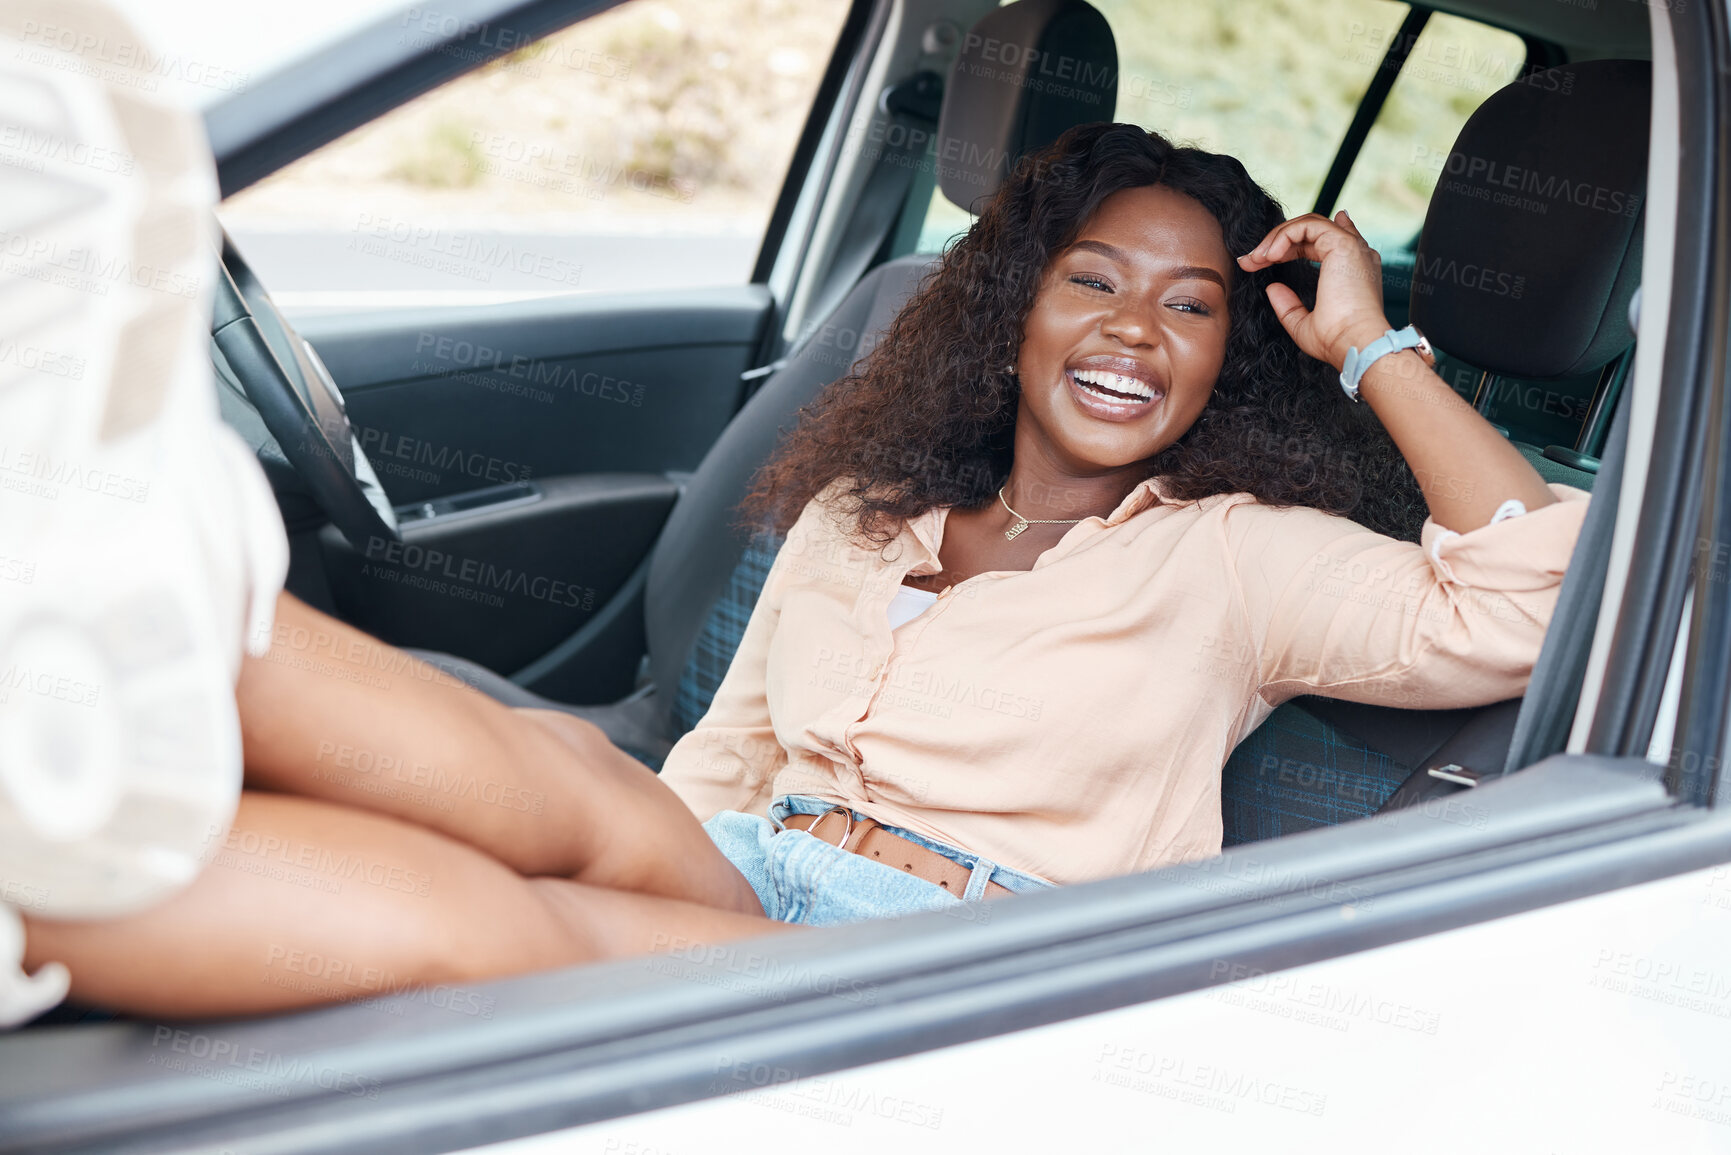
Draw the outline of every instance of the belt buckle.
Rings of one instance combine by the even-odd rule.
[[[840,841],[836,844],[839,850],[847,851],[847,840],[852,836],[854,824],[853,813],[850,808],[840,804],[832,806],[818,815],[807,829],[807,833],[816,836],[814,832],[819,825],[832,814],[839,811],[845,815],[846,823]]]

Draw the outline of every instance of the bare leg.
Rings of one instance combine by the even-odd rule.
[[[651,950],[673,938],[709,943],[787,929],[783,923],[671,899],[606,890],[565,879],[524,878],[475,849],[422,827],[356,809],[290,796],[246,793],[223,849],[187,890],[155,908],[130,917],[94,922],[59,922],[27,918],[27,968],[57,959],[70,967],[75,1000],[149,1016],[200,1016],[260,1013],[377,996],[408,987],[479,981]]]
[[[250,787],[335,801],[413,822],[475,847],[521,875],[561,876],[588,884],[668,897],[757,914],[762,909],[742,876],[715,847],[687,807],[651,771],[618,749],[593,725],[563,713],[510,709],[393,648],[284,594],[269,655],[245,663],[237,689]]]

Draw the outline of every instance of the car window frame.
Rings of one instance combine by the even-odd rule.
[[[867,40],[878,5],[876,0],[852,0],[790,160],[789,168],[779,190],[753,268],[749,283],[768,284],[787,239],[799,201],[810,183],[819,159],[821,143],[843,100],[851,70]]]
[[[1560,755],[1472,795],[1489,811],[1485,825],[1411,811],[1239,848],[1199,866],[1113,879],[1010,900],[986,919],[939,913],[748,943],[722,955],[654,956],[495,983],[504,1013],[475,1024],[407,999],[401,1020],[379,1019],[375,1008],[344,1007],[204,1028],[375,1081],[376,1097],[308,1082],[288,1098],[146,1065],[164,1031],[200,1030],[196,1024],[110,1025],[43,1032],[33,1056],[27,1033],[0,1037],[0,1067],[18,1075],[0,1119],[0,1151],[34,1144],[143,1151],[261,1142],[292,1151],[449,1150],[758,1087],[758,1068],[777,1083],[1234,981],[1232,966],[1276,970],[1731,861],[1731,809],[1722,786],[1727,671],[1731,669],[1731,589],[1699,582],[1680,690],[1679,731],[1715,768],[1673,794],[1673,772],[1645,760],[1638,717],[1588,739],[1589,751]],[[1681,72],[1677,232],[1669,242],[1673,295],[1657,341],[1665,369],[1639,508],[1626,511],[1641,526],[1628,565],[1682,589],[1696,575],[1700,529],[1731,541],[1731,406],[1726,397],[1731,290],[1726,281],[1731,156],[1715,144],[1731,116],[1731,83],[1714,74],[1721,37],[1700,5],[1651,12],[1670,29]],[[1610,607],[1617,635],[1662,617],[1650,584],[1629,579]],[[1632,683],[1670,673],[1673,645],[1650,630],[1624,653]],[[838,976],[874,982],[870,1017],[834,994]],[[1622,675],[1614,665],[1592,705],[1595,723],[1634,699],[1609,688]],[[71,1091],[49,1087],[45,1050],[85,1081]],[[1334,886],[1357,887],[1358,899],[1343,903]]]

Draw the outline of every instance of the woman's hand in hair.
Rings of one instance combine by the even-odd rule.
[[[1555,496],[1527,459],[1411,350],[1378,358],[1360,378],[1361,394],[1402,453],[1424,493],[1433,519],[1443,528],[1464,534],[1487,524],[1506,500],[1517,499],[1530,511],[1555,502]],[[1302,351],[1339,369],[1349,347],[1363,348],[1390,328],[1382,308],[1380,261],[1343,211],[1332,221],[1312,213],[1282,223],[1238,263],[1249,272],[1289,260],[1309,259],[1321,262],[1315,309],[1305,309],[1293,289],[1278,283],[1268,287],[1268,298],[1282,325]]]
[[[1267,297],[1283,327],[1305,354],[1341,369],[1350,347],[1363,348],[1391,327],[1383,310],[1380,259],[1342,209],[1332,221],[1314,212],[1293,218],[1274,228],[1253,251],[1237,259],[1241,269],[1252,272],[1291,260],[1314,260],[1320,263],[1315,309],[1306,309],[1295,290],[1278,282],[1268,285]]]

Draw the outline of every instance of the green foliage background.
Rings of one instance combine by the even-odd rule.
[[[1201,4],[1162,0],[1092,0],[1113,27],[1120,61],[1117,119],[1143,125],[1179,142],[1235,155],[1292,216],[1309,211],[1362,96],[1409,8],[1391,0],[1230,0]],[[1519,74],[1525,48],[1514,34],[1460,18],[1434,14],[1414,48],[1339,200],[1372,243],[1385,250],[1406,244],[1416,235],[1444,158],[1467,117],[1487,97]],[[937,198],[920,245],[933,252],[970,218]]]

